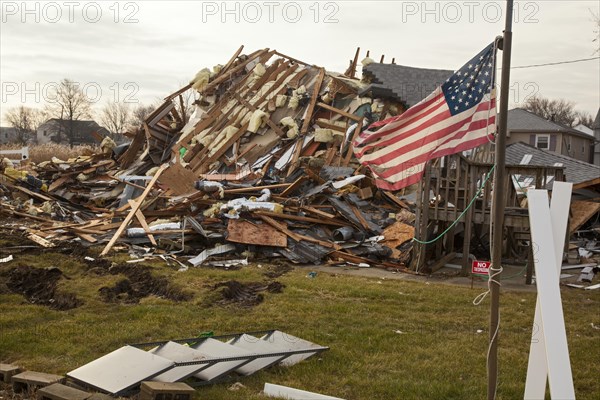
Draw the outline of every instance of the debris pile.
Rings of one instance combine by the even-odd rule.
[[[408,204],[394,194],[377,190],[372,180],[353,157],[351,141],[370,122],[387,117],[403,107],[392,100],[364,98],[357,94],[367,84],[349,76],[331,73],[266,48],[243,56],[241,47],[226,64],[200,71],[187,86],[167,97],[136,132],[130,133],[131,143],[123,146],[106,145],[102,153],[65,160],[56,159],[22,170],[6,167],[3,174],[0,214],[32,221],[26,229],[30,239],[47,248],[66,240],[105,246],[102,255],[127,246],[132,256],[141,259],[158,256],[177,264],[180,269],[212,263],[226,267],[245,263],[249,259],[282,257],[294,263],[333,263],[403,269],[409,261],[414,217]],[[183,103],[182,93],[195,90],[194,110],[189,116],[177,105]],[[187,255],[195,257],[184,263],[181,258]]]

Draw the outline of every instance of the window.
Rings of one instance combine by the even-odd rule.
[[[537,134],[536,137],[535,147],[545,150],[549,150],[550,135],[541,135]]]
[[[47,136],[47,130],[44,130],[43,132],[43,136]]]
[[[567,151],[570,152],[571,150],[571,143],[569,143],[571,142],[567,143]]]

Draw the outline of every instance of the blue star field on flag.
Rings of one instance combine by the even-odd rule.
[[[472,107],[476,104],[480,102],[485,94],[489,93],[493,78],[495,58],[494,43],[492,43],[478,54],[450,77],[446,81],[442,86],[442,90],[449,108],[452,115],[458,114]]]

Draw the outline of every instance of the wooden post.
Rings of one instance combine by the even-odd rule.
[[[145,190],[135,202],[135,206],[131,208],[131,210],[121,225],[117,230],[114,235],[104,249],[100,255],[101,256],[105,256],[111,249],[115,243],[121,235],[141,207],[142,203],[149,193],[161,174],[168,166],[168,164],[163,164],[157,171],[148,184]]]
[[[502,42],[503,55],[502,60],[502,73],[500,93],[499,119],[498,130],[495,142],[495,161],[496,165],[494,177],[494,192],[492,224],[493,237],[492,262],[490,269],[491,276],[496,271],[501,270],[505,200],[505,191],[501,190],[506,176],[505,163],[508,103],[510,84],[511,52],[512,40],[513,0],[507,0],[504,36]],[[499,308],[500,292],[500,272],[493,278],[490,276],[490,291],[491,302],[490,313],[489,346],[487,364],[488,377],[487,400],[496,400],[498,373],[498,338],[500,326]]]

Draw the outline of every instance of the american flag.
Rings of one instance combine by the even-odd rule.
[[[353,143],[355,154],[361,164],[369,167],[373,174],[378,187],[385,190],[398,190],[421,180],[426,161],[471,149],[491,141],[495,132],[496,110],[496,102],[493,78],[495,70],[496,49],[493,42],[456,72],[426,98],[400,115],[389,119],[371,124],[368,129],[360,134]]]

